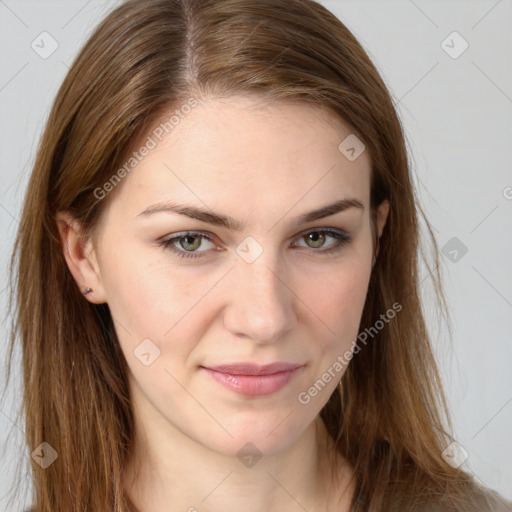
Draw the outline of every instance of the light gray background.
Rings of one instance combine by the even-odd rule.
[[[486,484],[512,499],[512,166],[512,0],[437,1],[431,0],[323,0],[324,4],[354,32],[374,61],[394,96],[409,139],[415,183],[441,249],[455,236],[455,243],[467,247],[467,253],[455,261],[450,244],[441,257],[442,270],[453,321],[453,350],[446,329],[432,312],[430,271],[424,267],[422,287],[433,340],[455,422],[455,437],[469,455],[464,465]],[[38,140],[55,94],[72,61],[93,27],[118,2],[101,0],[44,1],[40,0],[0,0],[0,131],[1,151],[0,224],[1,248],[0,307],[2,314],[0,357],[5,362],[7,339],[7,267],[23,196]],[[30,485],[26,470],[16,476],[16,461],[29,456],[23,449],[23,424],[15,419],[20,393],[12,388],[0,411],[0,446],[6,443],[0,477],[0,508],[6,511],[10,490],[17,481],[26,486],[26,505],[30,502]],[[57,50],[44,60],[30,47],[33,41],[40,42],[44,30],[58,42]],[[470,45],[464,53],[453,59],[463,47],[463,41],[448,35],[455,31]],[[23,503],[7,510],[22,510]]]

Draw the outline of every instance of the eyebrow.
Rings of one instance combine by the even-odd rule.
[[[186,205],[182,205],[169,201],[165,201],[149,206],[135,217],[147,217],[155,213],[168,212],[173,212],[214,225],[223,227],[233,231],[241,231],[245,229],[245,224],[229,216],[218,214],[192,206]],[[342,212],[351,208],[357,208],[364,212],[364,206],[358,199],[352,198],[345,198],[334,202],[296,217],[292,220],[298,225],[310,222]]]

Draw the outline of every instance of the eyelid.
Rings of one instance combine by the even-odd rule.
[[[331,248],[334,251],[338,247],[346,245],[352,241],[352,237],[349,233],[344,230],[336,228],[330,227],[324,227],[322,228],[312,228],[302,232],[295,236],[294,238],[301,238],[311,233],[324,233],[336,239],[337,243],[331,244],[327,247],[335,246]],[[309,248],[315,252],[324,253],[328,253],[330,249],[321,248],[317,249]]]
[[[326,255],[330,253],[333,253],[352,242],[352,235],[342,229],[331,227],[314,227],[300,232],[292,237],[292,240],[303,237],[311,233],[319,232],[324,233],[336,239],[336,243],[330,244],[327,249],[323,248],[309,248],[313,253],[315,252]],[[158,241],[160,245],[174,253],[179,257],[184,258],[203,258],[203,253],[209,252],[208,250],[200,251],[186,251],[175,247],[174,244],[178,240],[187,236],[194,236],[202,238],[214,243],[216,236],[209,232],[203,231],[194,231],[190,230],[176,233],[169,238],[164,237]],[[301,246],[300,247],[308,249],[307,247]]]
[[[167,238],[163,237],[156,241],[160,244],[171,244],[187,236],[193,236],[201,238],[206,240],[215,244],[214,238],[218,238],[212,234],[208,232],[202,231],[195,231],[189,230],[191,231],[185,231],[174,234]],[[197,252],[206,252],[204,251],[194,251]]]
[[[169,235],[165,235],[165,236],[158,239],[158,242],[161,242],[178,239],[190,235],[195,236],[199,236],[203,237],[208,240],[213,242],[215,238],[216,239],[220,238],[218,236],[208,231],[198,230],[184,230],[184,231]],[[309,228],[303,231],[301,231],[289,238],[293,240],[306,235],[313,232],[332,232],[349,237],[349,233],[345,230],[338,228],[325,226],[323,227],[317,227]],[[169,238],[165,237],[169,236]]]

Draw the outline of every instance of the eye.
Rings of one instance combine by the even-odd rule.
[[[307,242],[306,247],[311,249],[315,252],[322,254],[333,253],[350,243],[352,239],[347,233],[332,228],[320,229],[317,228],[299,236]],[[182,258],[200,258],[204,256],[201,253],[207,252],[208,248],[202,250],[198,250],[203,244],[204,239],[214,245],[210,236],[204,233],[196,232],[185,232],[159,242],[160,245]],[[328,238],[332,238],[336,241],[327,245],[327,249],[323,248],[325,243]],[[295,247],[305,247],[300,245],[295,245]]]
[[[180,257],[185,258],[198,258],[203,256],[195,253],[198,252],[205,252],[204,250],[200,251],[196,251],[201,245],[203,240],[206,240],[212,243],[211,238],[207,235],[203,233],[189,232],[184,233],[166,240],[162,240],[160,243],[164,248],[168,249]],[[180,248],[175,244],[178,244]]]
[[[335,252],[351,242],[351,236],[344,232],[332,229],[333,228],[321,230],[317,228],[299,236],[307,243],[306,247],[309,247],[322,254]],[[324,244],[328,238],[332,238],[336,241],[325,246]],[[327,249],[317,250],[323,247],[328,247]],[[305,246],[298,245],[298,247],[303,247]]]

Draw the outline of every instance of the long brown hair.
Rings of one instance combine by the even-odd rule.
[[[391,205],[388,221],[379,242],[378,258],[372,274],[360,330],[370,327],[395,302],[403,307],[354,358],[321,414],[339,452],[354,466],[358,483],[352,511],[365,511],[418,510],[440,497],[455,510],[467,510],[467,498],[473,491],[471,475],[447,464],[440,453],[452,439],[450,421],[421,306],[419,290],[419,213],[427,226],[433,248],[430,271],[441,310],[447,310],[441,284],[436,242],[413,188],[403,131],[388,90],[364,50],[344,24],[325,8],[311,0],[130,0],[117,7],[99,24],[75,60],[56,97],[41,140],[27,190],[11,262],[11,306],[15,302],[7,375],[10,379],[13,348],[19,342],[22,350],[23,410],[29,454],[44,441],[59,454],[55,462],[44,469],[31,458],[36,508],[41,512],[136,511],[124,490],[122,478],[125,461],[133,445],[134,426],[127,380],[127,364],[116,337],[113,321],[107,304],[93,304],[84,299],[67,266],[57,227],[56,212],[69,211],[81,224],[84,237],[93,236],[110,196],[98,200],[97,190],[114,176],[134,144],[169,109],[185,105],[188,99],[248,94],[270,101],[289,100],[318,105],[343,119],[364,143],[371,157],[371,212],[386,198]]]

